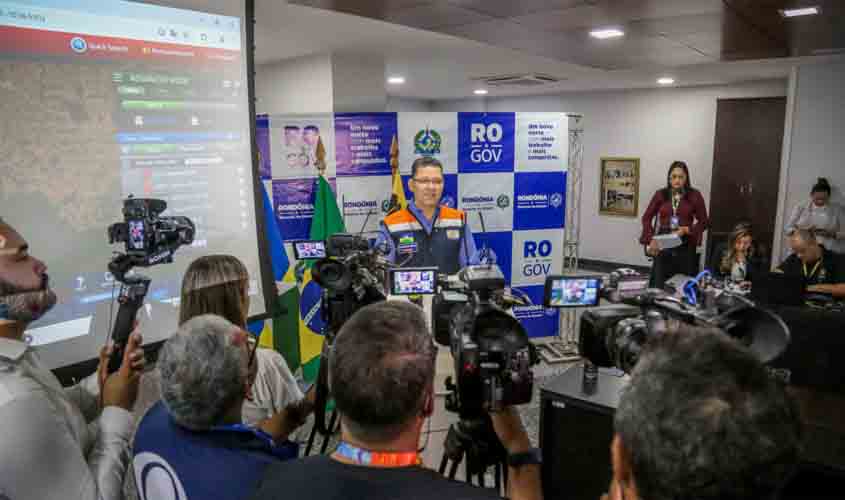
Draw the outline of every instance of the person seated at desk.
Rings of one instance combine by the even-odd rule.
[[[152,407],[141,420],[135,438],[133,463],[140,500],[164,498],[246,498],[254,491],[266,466],[298,456],[298,446],[292,443],[276,444],[270,434],[242,423],[243,403],[250,398],[257,371],[255,348],[250,345],[248,333],[222,317],[208,314],[195,317],[184,323],[161,349],[156,367],[160,375],[161,400]]]
[[[406,208],[398,210],[386,216],[382,222],[376,246],[385,246],[387,259],[404,267],[437,267],[441,273],[454,274],[467,265],[479,263],[483,260],[495,263],[495,253],[478,251],[464,212],[440,204],[444,186],[443,164],[433,157],[420,157],[413,162],[409,187],[415,196]]]
[[[735,226],[729,238],[727,243],[719,245],[713,253],[710,269],[713,275],[718,279],[728,279],[732,282],[740,284],[749,288],[755,274],[759,272],[761,267],[754,244],[752,228],[749,223],[742,222]]]
[[[792,232],[789,239],[790,246],[793,252],[778,268],[777,270],[788,275],[802,277],[807,287],[807,293],[827,294],[839,299],[845,298],[845,256],[831,251],[818,243],[812,233],[804,228]]]

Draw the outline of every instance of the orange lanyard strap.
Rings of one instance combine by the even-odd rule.
[[[336,449],[336,453],[345,458],[353,461],[359,464],[372,466],[385,467],[396,467],[417,466],[422,464],[422,460],[417,452],[378,452],[366,450],[356,447],[345,442],[341,442]]]

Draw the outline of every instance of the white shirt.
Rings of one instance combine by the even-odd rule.
[[[735,261],[732,265],[731,272],[731,280],[735,282],[740,282],[745,281],[747,273],[747,262],[739,262]]]
[[[814,227],[832,232],[836,235],[834,239],[816,235],[816,240],[830,250],[837,252],[845,252],[845,212],[842,207],[830,201],[822,207],[817,206],[811,201],[798,204],[794,207],[785,229],[787,235],[795,229]]]
[[[73,388],[63,389],[56,378],[41,361],[35,349],[24,342],[0,338],[0,493],[14,500],[60,500],[92,499],[115,500],[122,498],[122,485],[129,461],[129,439],[133,422],[130,411],[109,405],[99,414],[99,387],[95,373]]]
[[[301,400],[303,395],[284,358],[277,352],[271,349],[259,348],[256,352],[257,370],[256,378],[252,387],[253,401],[245,400],[242,409],[242,418],[244,423],[254,425],[263,420],[271,418],[275,414],[291,404]]]

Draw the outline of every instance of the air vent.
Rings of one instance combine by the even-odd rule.
[[[554,83],[563,80],[546,74],[536,73],[529,73],[527,74],[518,74],[490,76],[473,78],[473,80],[480,81],[490,86],[536,86]]]

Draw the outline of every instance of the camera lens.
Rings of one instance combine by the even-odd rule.
[[[607,350],[614,365],[627,373],[631,372],[638,361],[642,350],[649,337],[647,324],[644,320],[637,318],[622,319],[607,338]]]
[[[351,277],[346,266],[341,262],[333,260],[321,260],[316,263],[313,268],[313,278],[319,285],[330,290],[337,291],[342,291],[348,288],[351,284]]]

